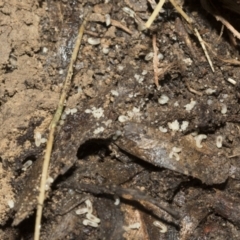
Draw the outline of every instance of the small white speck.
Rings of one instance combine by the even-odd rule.
[[[7,202],[9,207],[12,209],[13,207],[14,209],[14,205],[15,205],[13,200],[8,200],[8,202]]]
[[[122,123],[127,121],[128,120],[130,119],[126,116],[122,115],[121,114],[118,118],[118,121]]]
[[[119,96],[119,92],[118,92],[115,90],[111,90],[111,94],[114,96]]]
[[[104,127],[98,127],[98,128],[94,130],[94,134],[96,135],[104,131],[105,130]]]
[[[42,51],[43,53],[47,53],[48,52],[48,48],[47,47],[43,47]]]

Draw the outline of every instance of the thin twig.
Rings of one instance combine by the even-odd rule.
[[[194,31],[202,47],[206,57],[211,68],[213,72],[215,72],[212,62],[205,46],[204,42],[199,33],[197,29],[195,28],[194,27]]]
[[[217,15],[214,15],[217,21],[219,21],[224,25],[231,31],[233,35],[239,39],[240,39],[240,34],[227,20],[221,16]]]
[[[73,73],[73,66],[78,54],[79,48],[80,47],[84,29],[85,26],[87,21],[87,17],[85,17],[81,26],[80,27],[79,31],[75,45],[75,47],[73,51],[67,74],[62,91],[62,93],[58,104],[58,108],[57,109],[50,125],[50,131],[47,143],[47,146],[45,154],[44,159],[41,178],[40,188],[37,209],[36,220],[35,225],[34,240],[39,240],[40,236],[41,222],[43,207],[45,196],[45,187],[48,174],[48,171],[52,149],[54,138],[55,129],[58,122],[61,116],[66,98],[69,90]]]
[[[176,0],[170,0],[171,3],[180,14],[189,24],[192,24],[193,22],[191,18],[187,16],[187,14],[183,11],[181,7],[179,7],[175,1]]]
[[[148,28],[149,28],[159,13],[162,7],[165,2],[165,0],[160,0],[158,4],[154,10],[152,14],[149,18],[145,25],[147,29]]]
[[[153,59],[153,63],[154,77],[154,81],[157,87],[158,88],[159,88],[158,75],[159,77],[158,70],[158,55],[157,53],[158,49],[156,43],[156,34],[154,34],[152,39],[153,47],[153,53],[154,51]]]

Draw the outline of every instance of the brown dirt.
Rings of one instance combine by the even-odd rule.
[[[226,29],[220,38],[221,24],[204,10],[199,1],[185,1],[183,7],[194,21],[204,40],[210,46],[209,51],[215,69],[213,73],[197,40],[170,4],[165,2],[164,9],[150,29],[142,32],[137,29],[141,24],[124,12],[124,6],[133,9],[141,21],[145,22],[153,10],[147,0],[103,1],[98,0],[84,1],[21,1],[0,1],[0,134],[0,189],[0,239],[32,239],[33,235],[36,201],[45,143],[36,146],[35,137],[38,132],[45,139],[48,135],[48,126],[56,108],[79,26],[87,9],[91,6],[93,10],[88,23],[75,67],[71,90],[65,107],[64,118],[58,128],[52,156],[50,173],[53,183],[46,202],[42,227],[42,239],[239,239],[240,230],[239,187],[240,171],[238,147],[240,142],[239,113],[239,49]],[[76,209],[85,207],[86,198],[93,202],[93,214],[102,220],[97,228],[82,225],[85,215],[76,215]],[[152,34],[156,34],[159,60],[158,69],[166,71],[159,76],[159,90],[154,84],[153,61],[145,58],[153,51]],[[197,148],[194,133],[206,135],[201,148]],[[152,223],[158,219],[168,227],[164,234]],[[223,11],[228,21],[239,19],[239,14]],[[223,138],[222,146],[218,148],[215,143],[218,136]],[[180,125],[180,130],[171,130],[172,122]],[[159,104],[163,96],[170,98],[166,104]],[[93,46],[89,38],[97,38],[100,42]],[[33,161],[32,166],[24,170],[25,162]],[[106,13],[111,17],[110,25],[106,25]],[[135,223],[139,225],[137,229],[125,228]],[[233,85],[227,79],[233,78],[237,83]],[[120,205],[113,204],[119,196]],[[189,102],[196,104],[188,110]],[[181,129],[187,123],[187,129]]]

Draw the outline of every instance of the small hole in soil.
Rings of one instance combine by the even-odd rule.
[[[77,158],[79,159],[83,159],[90,155],[99,155],[99,157],[108,155],[110,152],[107,146],[108,145],[108,141],[104,139],[93,139],[88,141],[87,141],[79,147],[79,148],[77,152]]]

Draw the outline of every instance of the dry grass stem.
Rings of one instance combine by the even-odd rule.
[[[181,7],[177,5],[177,4],[174,0],[170,0],[171,3],[180,14],[189,24],[192,24],[193,22],[191,18],[187,16],[187,14],[183,11]]]
[[[225,24],[226,28],[230,30],[234,36],[238,38],[240,41],[240,34],[228,21],[221,16],[215,15],[214,15],[217,21],[220,21],[224,26]]]
[[[149,18],[145,25],[147,29],[148,28],[149,28],[153,22],[156,18],[162,8],[162,7],[165,2],[165,0],[160,0],[153,12],[151,16]]]
[[[157,87],[158,88],[159,88],[158,77],[159,76],[158,71],[158,62],[159,64],[158,57],[158,49],[156,43],[156,34],[154,34],[152,39],[153,47],[153,53],[154,51],[153,59],[153,63],[154,77],[154,81]]]
[[[55,129],[58,122],[61,116],[66,98],[69,90],[73,73],[73,66],[76,60],[81,42],[85,25],[86,25],[87,19],[88,18],[85,18],[79,30],[79,31],[75,45],[69,65],[68,71],[63,87],[58,106],[52,121],[50,125],[50,131],[47,143],[47,146],[44,158],[43,166],[42,170],[40,188],[38,200],[36,219],[35,225],[34,240],[39,240],[40,236],[41,222],[43,207],[45,196],[45,190],[46,182],[48,175],[48,171],[52,149],[54,138]]]
[[[191,92],[197,95],[201,96],[204,95],[200,92],[190,87],[191,86],[187,83],[186,82],[187,89],[188,87],[189,92]]]
[[[195,28],[194,27],[194,31],[202,47],[206,57],[211,68],[213,72],[215,72],[212,62],[205,46],[204,42],[201,37],[197,29]]]

